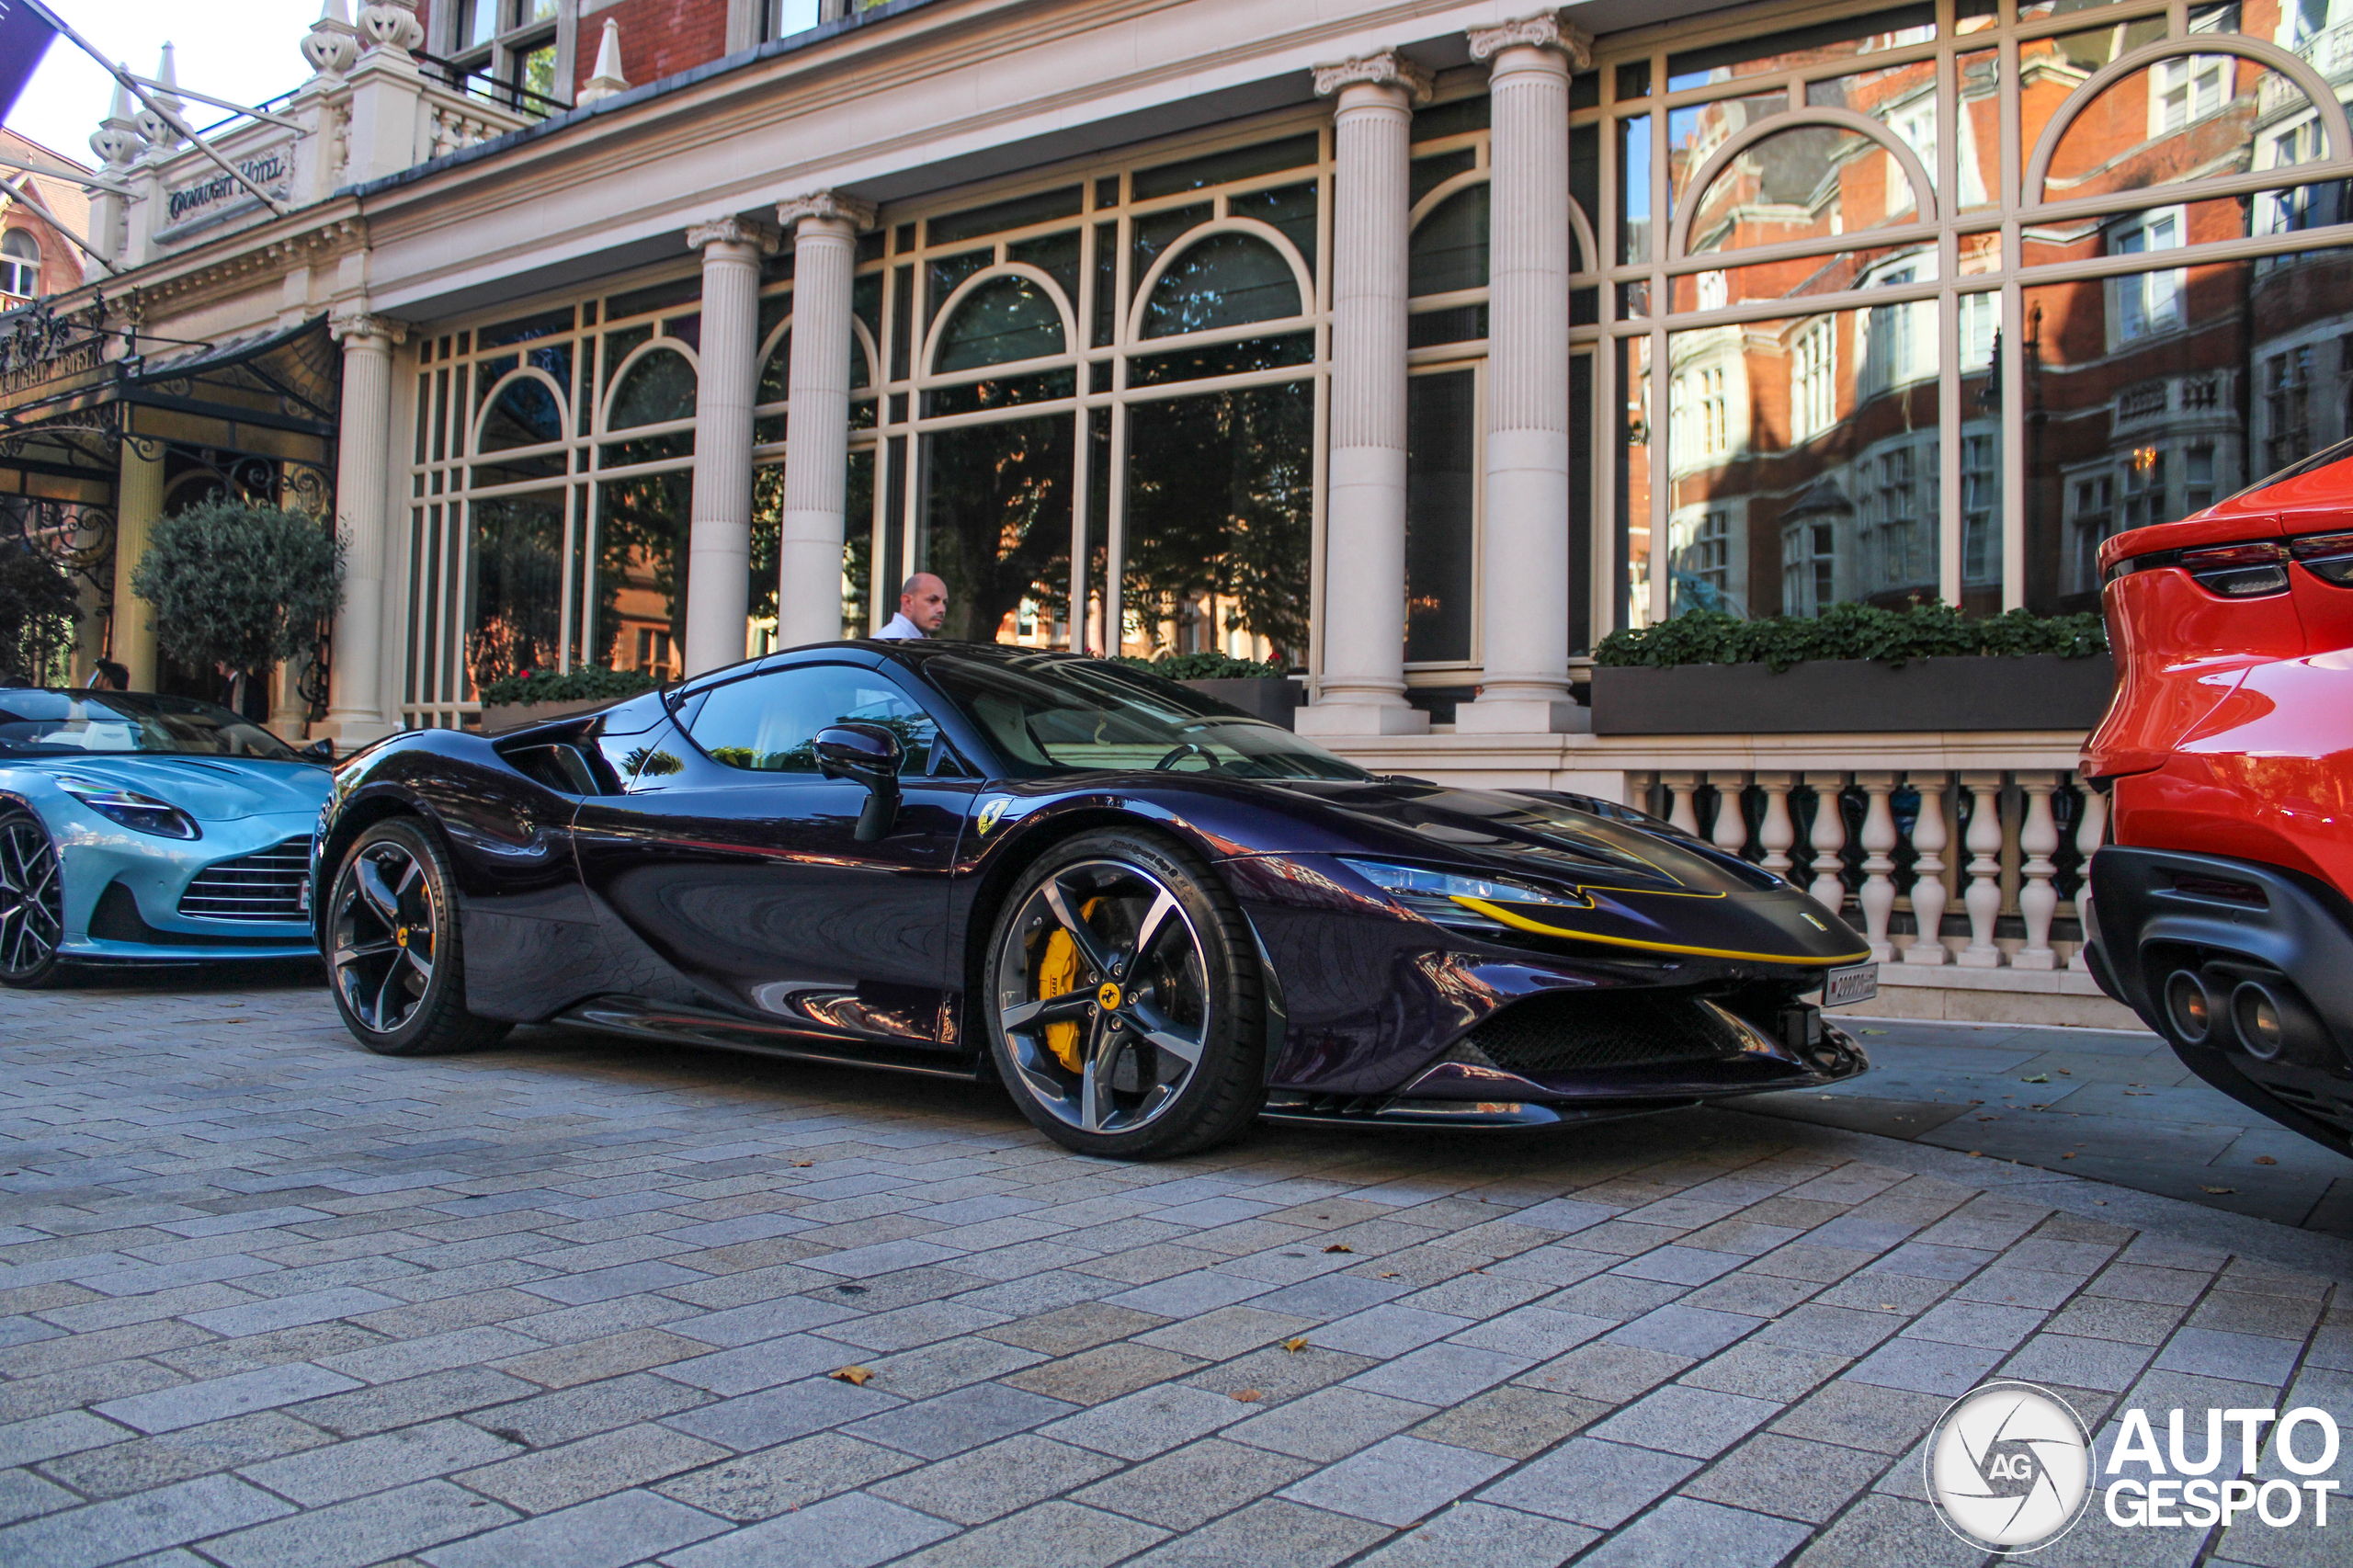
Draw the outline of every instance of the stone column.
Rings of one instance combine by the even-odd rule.
[[[329,328],[343,350],[336,479],[337,526],[347,550],[343,597],[334,622],[326,733],[342,751],[380,738],[402,727],[385,710],[381,691],[383,589],[389,536],[395,514],[389,498],[392,455],[391,408],[392,352],[408,330],[404,323],[355,311],[333,315]]]
[[[1332,265],[1332,377],[1323,671],[1318,700],[1296,715],[1302,733],[1370,735],[1427,733],[1429,719],[1404,700],[1408,224],[1410,124],[1413,105],[1430,96],[1429,73],[1392,51],[1315,70],[1318,96],[1336,96],[1335,207]]]
[[[126,434],[121,446],[119,476],[116,502],[117,529],[115,545],[111,657],[128,669],[131,690],[153,691],[157,671],[152,605],[137,597],[131,586],[131,574],[146,551],[153,526],[162,517],[165,468],[162,444]]]
[[[779,642],[782,647],[835,639],[840,635],[841,576],[845,528],[850,357],[854,350],[851,299],[857,233],[874,222],[874,207],[834,191],[819,191],[779,204],[778,222],[792,227],[795,250],[785,481],[779,555]],[[894,603],[898,584],[875,583],[872,592]]]
[[[1491,61],[1492,154],[1489,369],[1482,607],[1484,675],[1480,699],[1457,710],[1457,733],[1552,733],[1584,727],[1584,714],[1569,699],[1569,395],[1568,277],[1572,268],[1567,159],[1569,74],[1590,63],[1589,40],[1548,11],[1467,34],[1473,60]]]
[[[745,656],[753,473],[753,414],[757,371],[757,298],[761,256],[775,247],[775,233],[767,225],[727,215],[688,230],[687,243],[703,253],[702,301],[683,664],[686,675],[697,675],[740,661]]]

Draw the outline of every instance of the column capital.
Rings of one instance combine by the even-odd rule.
[[[685,242],[690,249],[701,251],[715,243],[753,246],[764,254],[775,252],[779,244],[779,231],[775,224],[728,213],[698,223],[685,230]]]
[[[835,190],[819,190],[787,199],[778,204],[777,222],[789,228],[806,217],[847,223],[856,233],[873,227],[877,213],[876,205]]]
[[[1313,68],[1313,85],[1317,97],[1334,97],[1348,86],[1359,85],[1399,87],[1406,91],[1413,105],[1427,103],[1434,91],[1434,74],[1427,68],[1392,49]]]
[[[330,317],[329,329],[334,339],[341,345],[355,337],[374,337],[383,339],[388,347],[396,346],[404,340],[409,329],[408,324],[394,318],[369,313],[360,309],[336,310]]]
[[[1548,10],[1489,27],[1466,29],[1470,51],[1473,62],[1486,62],[1507,48],[1523,47],[1551,50],[1564,54],[1572,70],[1590,69],[1592,39],[1582,28],[1562,20],[1557,10]]]

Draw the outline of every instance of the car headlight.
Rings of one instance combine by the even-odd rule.
[[[1507,879],[1432,869],[1427,868],[1342,858],[1342,863],[1382,891],[1408,911],[1440,925],[1484,930],[1497,930],[1497,922],[1455,901],[1465,898],[1499,903],[1544,905],[1581,909],[1592,907],[1588,900]]]
[[[108,819],[143,834],[189,841],[200,837],[200,827],[191,814],[169,803],[110,783],[67,775],[58,777],[57,783],[62,790]]]

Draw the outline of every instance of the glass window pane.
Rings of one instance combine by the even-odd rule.
[[[2276,112],[2310,114],[2309,100],[2291,80],[2235,55],[2179,55],[2122,77],[2086,106],[2061,135],[2041,192],[2028,192],[2029,199],[2057,201],[2245,172],[2254,166],[2258,105],[2274,106]],[[2294,138],[2268,137],[2268,162],[2297,162]]]
[[[607,428],[616,430],[693,417],[697,387],[694,369],[682,355],[669,350],[655,350],[636,361],[619,383],[608,413]]]
[[[1650,412],[1651,339],[1647,335],[1617,340],[1615,374],[1620,405],[1608,426],[1615,466],[1613,477],[1616,556],[1618,566],[1614,625],[1642,628],[1652,622],[1651,575],[1652,495],[1651,454],[1655,441]]]
[[[1931,4],[1918,4],[1756,38],[1744,39],[1668,56],[1668,91],[1675,92],[1745,77],[1795,69],[1932,40],[1935,36],[1935,6]]]
[[[555,669],[561,663],[565,493],[560,489],[537,494],[475,501],[467,507],[471,531],[467,562],[466,670],[474,687],[527,670]]]
[[[2003,425],[1997,358],[2000,352],[2000,299],[1998,293],[1985,292],[1960,296],[1958,332],[1961,364],[1961,490],[1955,513],[1961,529],[1961,608],[1971,615],[1991,615],[2001,611],[2003,545]]]
[[[1301,291],[1289,262],[1267,243],[1248,234],[1224,232],[1199,242],[1176,257],[1163,274],[1143,313],[1143,336],[1165,336],[1296,316],[1302,312]]]
[[[1313,181],[1258,191],[1241,193],[1228,199],[1229,216],[1254,219],[1277,229],[1290,240],[1311,269],[1315,267],[1317,247],[1317,187]]]
[[[1006,260],[1035,266],[1053,278],[1067,300],[1075,303],[1078,298],[1081,249],[1079,231],[1074,229],[1008,244]]]
[[[1632,116],[1620,121],[1618,148],[1620,250],[1619,262],[1624,264],[1648,261],[1651,256],[1651,116]]]
[[[1670,200],[1682,201],[1690,180],[1718,146],[1753,123],[1789,111],[1787,92],[1777,90],[1767,94],[1686,106],[1671,110],[1667,116]]]
[[[477,449],[484,452],[533,446],[561,440],[564,433],[563,413],[560,401],[547,383],[535,376],[525,374],[509,377],[494,394],[483,418]]]
[[[1217,153],[1182,162],[1137,171],[1131,177],[1131,199],[1141,201],[1219,184],[1245,179],[1316,162],[1320,145],[1318,135],[1311,134]]]
[[[1056,303],[1035,280],[1018,276],[1004,276],[978,286],[960,305],[941,334],[934,370],[949,372],[1060,354],[1067,349],[1063,318]]]
[[[1120,653],[1138,656],[1213,650],[1298,666],[1305,660],[1308,627],[1313,408],[1312,384],[1302,381],[1132,405],[1130,411]]]
[[[691,474],[682,471],[606,483],[597,486],[594,593],[585,641],[588,663],[669,678],[679,671],[684,643]],[[772,608],[775,587],[772,560],[765,592]]]
[[[933,432],[921,437],[915,565],[941,576],[949,594],[948,618],[940,636],[972,641],[1012,641],[1017,612],[1027,598],[1049,606],[1057,619],[1066,619],[1074,470],[1074,417],[1066,414],[1039,418],[1010,420]]]
[[[1842,126],[1801,125],[1752,144],[1722,169],[1699,199],[1688,235],[1689,255],[1836,235],[1914,217],[1917,207],[1905,173],[1892,153],[1873,139]]]
[[[694,740],[717,761],[743,769],[819,776],[813,744],[819,731],[847,722],[881,724],[898,733],[904,750],[903,771],[922,773],[937,733],[937,724],[899,688],[877,671],[822,664],[772,671],[718,686],[701,705],[688,730]]]
[[[1026,227],[1077,214],[1083,208],[1084,187],[1075,186],[1017,198],[929,221],[927,244],[942,245],[974,237]]]
[[[1409,253],[1409,294],[1418,296],[1484,288],[1489,281],[1489,226],[1490,187],[1484,183],[1464,187],[1438,206],[1413,230]]]
[[[1408,382],[1405,659],[1409,662],[1468,661],[1472,653],[1472,612],[1475,562],[1477,462],[1476,371],[1467,369],[1413,377]]]
[[[460,47],[471,47],[489,41],[498,31],[500,0],[472,0],[461,13]]]

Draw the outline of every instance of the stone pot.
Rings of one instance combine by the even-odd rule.
[[[1285,677],[1245,677],[1186,680],[1180,684],[1286,729],[1294,728],[1294,712],[1301,704],[1301,684]]]
[[[2047,653],[2020,656],[1939,657],[1895,665],[1870,660],[1807,661],[1776,676],[1765,664],[1594,667],[1592,674],[1592,728],[1597,734],[1676,734],[2073,731],[2087,733],[2100,722],[2116,679],[2112,657],[2105,653],[2070,660]]]

